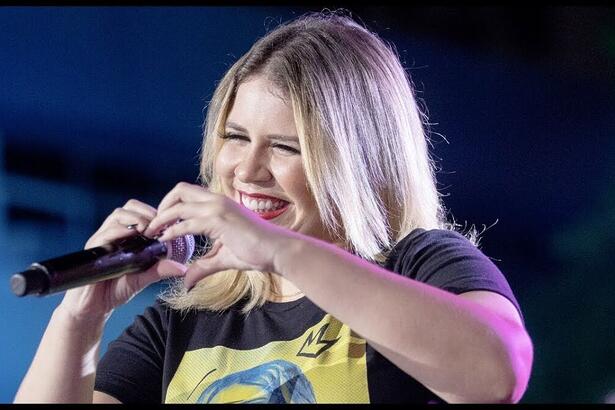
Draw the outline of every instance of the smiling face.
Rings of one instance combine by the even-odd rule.
[[[321,221],[315,200],[309,190],[303,167],[298,136],[290,103],[279,97],[284,94],[264,77],[257,76],[249,79],[238,87],[234,102],[227,118],[222,144],[215,162],[215,172],[219,177],[224,194],[276,224],[307,235],[330,241]]]

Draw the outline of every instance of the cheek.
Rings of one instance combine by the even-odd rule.
[[[235,162],[238,156],[233,154],[232,149],[229,149],[226,145],[221,148],[218,154],[214,163],[215,173],[222,178],[226,178],[230,177],[234,174]]]
[[[299,206],[303,208],[310,205],[313,201],[311,194],[307,186],[307,180],[300,160],[294,160],[290,161],[281,161],[277,164],[273,164],[272,170],[276,178],[277,182],[291,199]]]

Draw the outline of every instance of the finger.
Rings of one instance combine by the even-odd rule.
[[[198,235],[202,234],[199,229],[198,230],[194,218],[189,220],[180,222],[172,225],[166,228],[161,236],[156,239],[162,242],[168,241],[181,236],[189,234]]]
[[[101,246],[109,243],[115,240],[122,238],[131,236],[136,234],[136,231],[128,229],[124,226],[117,225],[117,226],[101,230],[93,235],[86,243],[84,249],[89,249],[97,246]]]
[[[161,242],[170,241],[176,238],[188,235],[200,235],[207,236],[211,240],[215,240],[212,233],[211,233],[204,228],[202,219],[189,219],[172,225],[166,228],[161,236],[157,237],[156,239]]]
[[[184,182],[180,182],[162,199],[157,208],[158,213],[170,207],[179,202],[198,202],[210,200],[212,194],[205,188],[199,185],[191,184]]]
[[[184,286],[188,291],[193,288],[196,283],[208,276],[215,273],[223,270],[225,268],[216,263],[216,259],[202,259],[202,258],[193,262],[187,270],[184,275]]]
[[[184,265],[178,262],[168,259],[163,259],[150,268],[146,271],[141,273],[126,276],[127,280],[134,281],[135,288],[142,289],[156,282],[173,277],[179,277],[184,276],[188,268]]]
[[[115,225],[121,225],[125,227],[131,225],[137,224],[137,229],[140,233],[148,226],[151,220],[148,216],[146,216],[139,212],[122,208],[116,208],[107,218],[103,223],[99,229],[99,231],[105,230]]]
[[[141,214],[146,217],[150,220],[156,216],[157,212],[156,208],[153,207],[145,203],[135,199],[129,199],[123,207],[124,209],[133,211]]]
[[[148,221],[152,220],[156,215],[156,209],[149,205],[135,199],[131,199],[126,202],[124,206],[116,208],[106,219],[101,226],[101,228],[105,228],[112,224],[117,219],[118,215],[123,215],[127,214],[123,211],[128,211],[133,213],[133,215],[140,215]],[[126,224],[125,221],[121,223]],[[124,218],[126,216],[121,216]]]
[[[165,231],[174,226],[178,220],[187,220],[197,216],[202,217],[207,211],[206,207],[204,207],[202,202],[182,203],[184,202],[173,205],[172,207],[158,212],[158,215],[150,223],[144,234],[147,235],[156,235],[160,230],[165,229]]]

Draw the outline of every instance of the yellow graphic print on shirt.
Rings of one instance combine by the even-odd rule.
[[[307,329],[302,336],[290,341],[273,341],[261,347],[250,350],[238,350],[220,346],[198,349],[185,353],[167,389],[165,403],[331,403],[339,402],[350,403],[369,403],[365,347],[365,341],[336,319],[327,313],[319,323]]]

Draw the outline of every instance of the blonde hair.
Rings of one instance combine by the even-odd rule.
[[[369,261],[382,263],[394,245],[416,228],[433,229],[454,229],[456,224],[447,222],[443,206],[436,188],[435,167],[428,151],[427,119],[416,103],[412,83],[393,48],[340,11],[306,14],[277,28],[259,40],[228,70],[215,90],[206,115],[200,177],[210,191],[222,193],[220,182],[214,171],[215,159],[221,145],[220,138],[238,86],[251,77],[262,75],[275,84],[291,104],[298,133],[306,178],[324,225],[332,236],[339,239],[346,249]],[[275,285],[270,272],[227,270],[202,279],[188,294],[178,282],[162,297],[171,307],[185,311],[194,308],[221,311],[246,298],[243,313],[263,304]]]

